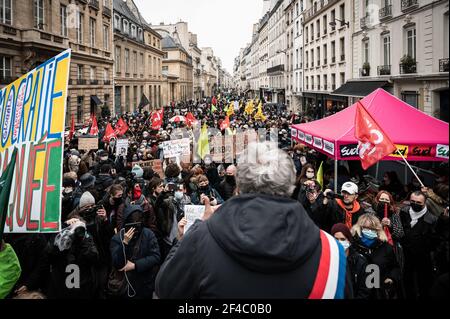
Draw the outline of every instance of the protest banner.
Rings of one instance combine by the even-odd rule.
[[[69,49],[50,59],[13,82],[0,91],[1,120],[0,147],[0,170],[3,171],[11,158],[14,147],[18,148],[15,168],[4,231],[8,233],[48,233],[60,231],[62,173],[63,159],[64,133],[68,81],[70,66],[71,53]]]
[[[185,215],[187,222],[186,226],[184,228],[184,233],[186,233],[190,227],[194,224],[197,219],[201,220],[205,211],[205,206],[193,205],[185,205],[184,209]]]
[[[222,136],[212,136],[210,140],[210,153],[212,157],[212,160],[217,163],[221,163],[223,162],[224,154],[224,150],[223,145],[224,145]]]
[[[78,140],[78,149],[80,150],[84,150],[88,151],[93,150],[98,150],[98,138],[96,137],[79,137]]]
[[[116,155],[117,157],[122,156],[126,157],[128,153],[129,140],[127,139],[118,139],[116,143]]]
[[[183,138],[185,139],[181,139],[166,141],[162,143],[163,147],[164,158],[175,158],[178,156],[190,156],[190,140],[187,138]]]
[[[225,163],[229,163],[231,164],[233,163],[235,158],[234,145],[234,137],[230,135],[226,135],[225,138],[224,149]]]

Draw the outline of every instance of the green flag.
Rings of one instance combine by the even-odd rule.
[[[323,190],[324,185],[323,184],[323,163],[322,161],[319,169],[317,173],[317,180],[320,184]]]
[[[199,158],[204,159],[206,155],[210,154],[209,143],[207,128],[206,122],[202,128],[198,143],[197,154],[201,157]]]
[[[8,212],[9,196],[10,197],[11,186],[13,178],[17,152],[17,148],[15,147],[12,155],[11,160],[7,167],[4,171],[0,178],[0,241],[2,237]]]
[[[215,105],[213,104],[212,103],[211,109],[211,113],[213,113],[217,111],[217,109]]]

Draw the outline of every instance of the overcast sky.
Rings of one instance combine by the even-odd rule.
[[[198,47],[212,47],[216,56],[221,58],[223,65],[231,75],[233,72],[234,58],[239,54],[239,49],[251,41],[252,26],[262,17],[263,4],[263,0],[134,0],[144,18],[151,24],[158,24],[163,21],[166,24],[179,22],[181,20],[188,22],[189,31],[198,34]]]

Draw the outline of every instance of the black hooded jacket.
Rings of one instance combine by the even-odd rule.
[[[320,232],[300,204],[296,201],[280,197],[257,194],[248,194],[235,197],[224,203],[207,222],[196,222],[180,242],[173,248],[159,272],[156,283],[156,293],[161,298],[307,298],[311,292],[316,276],[321,254]]]
[[[144,298],[151,299],[153,294],[155,274],[160,261],[160,253],[157,240],[153,232],[149,228],[142,227],[139,233],[125,246],[122,242],[124,235],[124,230],[115,235],[111,242],[112,266],[119,270],[123,268],[126,264],[127,260],[135,263],[135,270],[127,272],[130,283],[136,292],[135,298],[140,299]],[[124,211],[124,219],[125,223],[130,223],[131,214],[137,211],[143,213],[141,206],[127,206]],[[135,256],[134,254],[136,245],[140,245]],[[124,246],[126,255],[124,257],[123,250]]]

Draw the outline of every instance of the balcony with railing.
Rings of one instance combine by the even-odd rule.
[[[17,35],[17,31],[19,31],[14,27],[7,25],[3,25],[5,24],[1,25],[0,25],[3,29],[3,33],[6,34],[13,35]]]
[[[418,1],[419,0],[401,0],[401,10],[404,12],[406,12],[414,9],[418,7],[419,6]]]
[[[89,7],[90,7],[96,10],[99,10],[99,1],[97,0],[89,0]]]
[[[102,11],[105,16],[109,17],[113,16],[111,14],[111,9],[109,7],[105,6],[103,6],[103,11]]]
[[[111,80],[104,80],[104,85],[111,85]]]
[[[384,7],[379,10],[379,17],[380,21],[384,20],[385,19],[392,18],[392,5],[389,5]]]
[[[417,73],[417,62],[413,62],[415,63],[403,64],[401,62],[400,67],[400,74],[412,74]]]
[[[273,67],[268,68],[267,70],[267,74],[271,74],[279,72],[283,72],[285,70],[284,65],[285,64],[281,64]]]
[[[92,80],[91,78],[90,83],[92,85],[98,85],[99,83],[99,81],[97,80]]]
[[[447,59],[440,59],[439,62],[439,72],[449,72],[449,58],[445,58]]]
[[[86,85],[86,81],[87,83],[86,79],[77,79],[77,84],[80,85]]]
[[[304,23],[306,23],[311,20],[318,15],[325,11],[335,3],[339,1],[340,0],[328,0],[326,4],[324,0],[321,0],[320,3],[316,1],[316,5],[307,10],[304,11]]]
[[[390,75],[391,75],[391,65],[381,65],[377,67],[377,72],[379,76]]]
[[[371,15],[367,14],[366,15],[366,16],[360,19],[360,28],[363,29],[370,27],[373,23],[372,19],[373,20]]]

